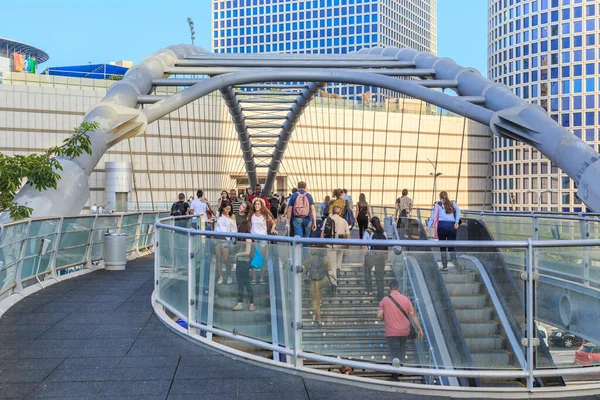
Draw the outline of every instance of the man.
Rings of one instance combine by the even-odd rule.
[[[244,200],[237,198],[237,193],[235,189],[230,190],[230,201],[232,205],[232,211],[234,215],[238,215],[239,213],[239,208],[243,201]]]
[[[194,215],[194,218],[192,220],[192,225],[195,229],[199,229],[204,230],[205,228],[204,222],[208,219],[207,216],[207,211],[210,211],[214,216],[215,210],[211,206],[208,201],[204,196],[203,190],[199,189],[197,191],[197,198],[192,201],[190,207],[188,211],[190,215]]]
[[[279,208],[279,197],[277,193],[274,193],[271,198],[270,201],[270,209],[271,213],[276,220],[277,220]]]
[[[408,222],[406,218],[409,217],[412,210],[412,199],[408,195],[408,189],[402,189],[402,196],[396,200],[395,209],[396,207],[395,219],[397,223],[397,227],[400,239],[404,239],[408,238]]]
[[[287,213],[287,218],[290,223],[295,235],[306,238],[310,237],[310,230],[316,231],[317,227],[316,222],[316,210],[313,198],[306,190],[306,182],[300,181],[297,186],[297,190],[290,198],[288,202]]]
[[[178,201],[172,204],[170,215],[175,217],[179,217],[184,216],[188,214],[188,210],[190,207],[187,202],[185,202],[185,193],[180,193],[178,197]],[[186,219],[180,219],[175,221],[175,225],[185,227],[186,225]]]
[[[337,293],[337,281],[343,258],[344,253],[340,250],[345,246],[337,245],[329,245],[330,248],[327,252],[327,256],[331,269],[331,273],[329,276],[330,282],[332,286],[332,294]],[[350,238],[350,231],[348,223],[342,218],[341,214],[342,208],[335,206],[330,217],[333,222],[334,233],[333,238],[338,239],[346,239]],[[324,238],[325,229],[323,229],[321,233],[321,237]]]
[[[96,214],[98,209],[98,207],[96,203],[95,202],[91,208],[90,207],[91,214]]]
[[[396,279],[392,279],[389,284],[390,294],[380,302],[376,318],[384,320],[385,328],[385,334],[392,360],[397,358],[401,366],[405,358],[406,343],[411,327],[410,321],[405,315],[409,316],[417,330],[418,339],[423,339],[423,332],[419,321],[410,300],[399,292],[399,283]],[[392,378],[397,379],[399,375],[393,373]]]
[[[263,194],[262,193],[262,188],[260,184],[255,185],[255,191],[249,198],[248,200],[251,204],[255,198],[261,198],[265,201],[266,209],[270,211],[270,203],[267,197]]]
[[[354,208],[352,197],[349,194],[348,196],[348,191],[347,189],[343,189],[343,199],[347,201],[348,201],[348,205],[352,211],[353,207]]]

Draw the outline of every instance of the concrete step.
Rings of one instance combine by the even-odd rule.
[[[499,333],[499,324],[495,321],[491,321],[487,322],[460,322],[463,333],[466,337],[493,335]]]
[[[463,283],[472,282],[476,281],[476,274],[472,272],[466,271],[461,272],[453,272],[443,273],[442,276],[445,283]]]
[[[488,321],[492,319],[493,315],[493,308],[484,307],[482,308],[455,308],[455,312],[459,321]]]
[[[480,337],[482,336],[470,337],[464,337],[468,347],[471,351],[475,350],[488,349],[503,349],[505,344],[505,338],[500,335],[489,335],[491,336]]]
[[[481,293],[481,285],[478,283],[474,283],[446,283],[446,287],[448,292],[451,297],[456,295],[461,296],[469,295],[473,295]]]
[[[485,306],[487,301],[487,296],[483,294],[475,294],[477,295],[459,296],[457,295],[451,296],[451,302],[455,308],[470,308],[472,309],[477,308],[481,308]]]
[[[512,369],[512,366],[510,362],[511,358],[511,353],[505,350],[489,349],[481,349],[483,350],[471,351],[471,355],[475,368],[486,368],[490,369],[501,368]]]

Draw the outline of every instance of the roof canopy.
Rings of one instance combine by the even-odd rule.
[[[59,76],[73,77],[95,79],[108,79],[113,75],[123,75],[127,72],[128,68],[107,64],[85,64],[87,65],[56,67],[47,68],[43,73],[44,74]]]
[[[32,56],[36,58],[36,62],[38,65],[45,62],[49,60],[49,55],[45,52],[35,47],[21,42],[6,38],[0,37],[0,52],[7,52],[8,54],[16,52],[23,55],[28,56]]]

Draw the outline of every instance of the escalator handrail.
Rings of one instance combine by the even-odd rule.
[[[496,312],[512,349],[522,369],[526,371],[527,363],[523,351],[508,317],[503,304],[498,295],[486,268],[483,265],[477,257],[470,255],[460,255],[460,258],[466,259],[472,262],[477,269],[487,290]]]
[[[414,290],[419,290],[420,296],[417,296],[415,300],[419,314],[428,321],[428,324],[423,324],[427,341],[431,345],[432,342],[431,337],[435,337],[435,349],[430,347],[430,353],[436,369],[441,368],[436,357],[438,352],[443,365],[444,369],[453,369],[450,353],[447,346],[445,338],[438,320],[435,316],[435,310],[431,310],[432,301],[427,290],[420,290],[427,287],[424,276],[421,270],[421,266],[415,258],[410,256],[403,256],[411,284]],[[440,377],[439,382],[447,382],[451,386],[460,386],[459,381],[456,377],[444,378]],[[430,315],[434,315],[433,319]]]

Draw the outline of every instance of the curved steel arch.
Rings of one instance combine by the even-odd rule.
[[[312,82],[299,97],[288,114],[281,130],[269,167],[267,186],[272,185],[296,122],[304,109],[318,91],[319,82],[345,83],[383,88],[425,101],[491,127],[494,134],[530,144],[551,160],[578,184],[578,195],[589,208],[600,212],[600,186],[597,181],[600,174],[600,155],[587,144],[551,119],[541,107],[528,103],[516,96],[504,85],[489,81],[473,69],[465,68],[450,60],[410,49],[380,48],[363,49],[348,56],[348,60],[355,60],[361,56],[381,60],[397,59],[401,65],[431,76],[434,80],[418,81],[400,80],[389,76],[385,69],[354,70],[350,69],[288,68],[251,69],[214,76],[153,104],[141,111],[136,108],[139,103],[146,100],[152,89],[153,82],[171,73],[176,73],[179,60],[199,58],[208,59],[233,59],[219,54],[211,54],[197,47],[182,45],[160,50],[129,71],[123,80],[112,86],[101,103],[88,112],[84,120],[99,122],[101,129],[92,136],[93,153],[73,160],[62,160],[66,170],[61,174],[71,179],[61,179],[58,191],[51,190],[38,193],[25,186],[16,198],[20,203],[35,207],[34,216],[61,214],[83,207],[89,196],[87,178],[101,157],[108,148],[122,140],[142,133],[146,125],[205,95],[218,90],[225,94],[241,141],[247,170],[252,171],[256,164],[244,141],[249,136],[238,101],[230,98],[235,85],[271,82]],[[302,58],[288,55],[270,55],[266,59],[289,57],[290,63],[302,63]],[[427,87],[449,87],[459,95],[450,96]],[[63,191],[70,192],[68,196],[56,194]],[[481,106],[469,102],[481,102]],[[264,56],[254,55],[258,60]],[[336,56],[337,61],[345,56]]]

